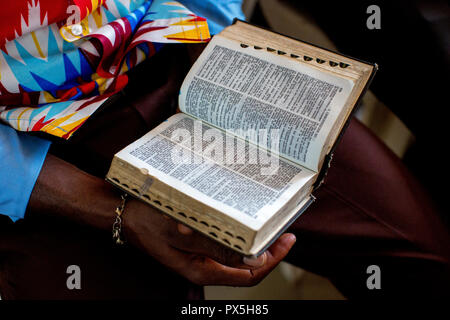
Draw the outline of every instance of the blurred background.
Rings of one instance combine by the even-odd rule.
[[[382,1],[320,1],[278,0],[244,0],[243,8],[248,21],[286,35],[364,60],[379,63],[380,69],[369,91],[365,96],[356,116],[380,138],[408,167],[428,190],[441,210],[444,221],[449,222],[445,193],[448,188],[441,188],[438,182],[443,176],[430,174],[430,169],[439,166],[444,160],[442,149],[447,144],[447,116],[449,103],[447,98],[450,51],[450,8],[447,1],[433,0],[404,1],[400,0]],[[327,279],[283,262],[263,282],[253,288],[206,287],[205,294],[208,299],[346,299]],[[368,5],[377,4],[381,10],[381,30],[369,30],[365,24],[370,14],[366,12]]]

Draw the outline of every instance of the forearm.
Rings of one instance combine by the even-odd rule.
[[[115,215],[114,211],[120,200],[118,191],[112,186],[102,179],[92,176],[80,170],[74,166],[50,154],[48,154],[32,193],[29,202],[26,215],[47,215],[63,217],[72,221],[102,229],[107,229],[111,228]]]

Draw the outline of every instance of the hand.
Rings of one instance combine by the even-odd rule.
[[[181,224],[177,224],[174,220],[157,210],[134,199],[128,202],[124,220],[124,226],[125,238],[132,244],[138,246],[166,266],[198,285],[214,285],[251,286],[255,285],[271,272],[287,254],[295,242],[295,236],[291,234],[284,234],[264,253],[257,259],[243,259],[241,255],[226,247]]]
[[[140,201],[132,199],[127,203],[124,215],[124,238],[133,245],[138,246],[161,263],[182,275],[194,283],[201,285],[216,285],[249,286],[257,284],[285,257],[295,242],[295,237],[291,234],[286,234],[281,237],[261,256],[255,260],[243,260],[241,255],[219,244],[184,226],[178,224],[159,211]],[[44,214],[64,217],[72,221],[105,230],[111,230],[115,215],[114,211],[120,200],[117,190],[102,179],[89,175],[64,161],[49,154],[46,159],[30,199],[27,215],[37,215]]]

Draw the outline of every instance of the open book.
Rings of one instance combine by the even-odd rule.
[[[245,255],[259,255],[307,208],[314,198],[312,192],[320,183],[329,164],[333,149],[352,111],[366,89],[376,70],[376,66],[262,29],[241,21],[236,22],[214,37],[193,66],[183,83],[179,97],[179,107],[181,111],[115,155],[107,176],[107,180],[185,224]]]

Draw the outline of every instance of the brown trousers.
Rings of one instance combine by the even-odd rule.
[[[359,122],[353,119],[338,148],[324,185],[315,193],[317,200],[288,230],[296,234],[297,242],[286,260],[296,265],[329,278],[343,294],[349,297],[402,297],[410,295],[437,296],[448,295],[450,284],[450,237],[426,193],[391,151]],[[55,218],[35,219],[29,216],[13,225],[7,218],[0,217],[0,293],[4,299],[112,299],[116,298],[135,299],[196,299],[204,297],[202,289],[170,271],[151,258],[132,248],[115,248],[110,241],[111,234]],[[124,91],[111,98],[68,142],[55,141],[50,152],[94,175],[104,177],[114,154],[128,144],[137,139],[175,112],[179,87],[190,65],[185,45],[165,48],[154,57],[130,73],[130,83]],[[80,266],[82,273],[82,290],[67,290],[67,268],[70,264]],[[381,269],[381,290],[369,290],[366,283],[368,277],[367,268],[375,264]]]

